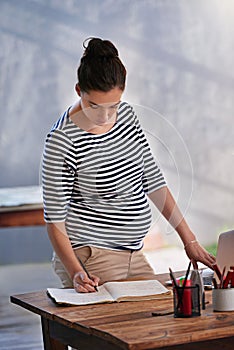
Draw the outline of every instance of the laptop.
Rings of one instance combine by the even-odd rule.
[[[216,259],[217,266],[218,266],[221,272],[222,272],[224,267],[226,266],[226,274],[229,269],[231,268],[229,267],[234,266],[234,230],[230,230],[232,231],[225,232],[220,234],[218,240]],[[202,272],[203,283],[206,288],[212,287],[212,279],[214,275],[214,271],[209,268],[205,268]]]
[[[234,230],[230,230],[232,231],[225,232],[220,234],[218,240],[216,258],[216,263],[222,273],[224,266],[226,266],[226,274],[229,269],[231,268],[229,267],[234,266]],[[203,284],[205,289],[212,289],[213,282],[213,278],[215,274],[213,270],[209,268],[206,268],[201,270],[201,275]],[[172,285],[171,280],[165,282],[168,285]],[[185,276],[181,276],[177,278],[181,278]]]

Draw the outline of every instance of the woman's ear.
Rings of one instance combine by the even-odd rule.
[[[80,88],[79,83],[76,83],[75,88],[76,93],[77,91],[78,96],[81,96],[81,92]]]

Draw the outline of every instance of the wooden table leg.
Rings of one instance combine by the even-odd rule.
[[[68,346],[55,339],[51,337],[50,333],[49,324],[49,320],[43,317],[41,317],[41,322],[43,338],[44,346],[44,350],[68,350]]]
[[[48,325],[49,329],[50,339],[56,339],[58,342],[58,344],[67,344],[73,348],[81,350],[120,350],[124,348],[115,343],[104,338],[100,338],[90,332],[83,332],[76,329],[52,320],[48,320]],[[68,350],[65,348],[57,347],[56,346],[56,350],[64,349]],[[50,349],[55,349],[51,347]]]

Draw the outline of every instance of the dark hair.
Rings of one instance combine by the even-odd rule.
[[[89,38],[84,41],[83,46],[85,49],[83,56],[81,59],[77,72],[78,81],[81,91],[88,92],[92,90],[98,91],[102,91],[106,92],[118,86],[123,91],[125,87],[126,74],[126,70],[118,55],[118,51],[114,45],[108,40],[103,40],[99,38]],[[89,41],[87,47],[85,45],[88,39]]]

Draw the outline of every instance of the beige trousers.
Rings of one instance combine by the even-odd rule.
[[[156,277],[154,271],[149,264],[141,250],[136,251],[126,250],[118,251],[94,247],[92,246],[86,246],[74,250],[75,254],[79,257],[91,275],[92,274],[98,276],[100,279],[100,285],[107,281],[119,280],[131,278],[146,278],[148,279]],[[54,254],[53,261],[53,266],[56,273],[61,280],[63,287],[73,288],[73,284],[71,279],[65,268],[58,257]]]

